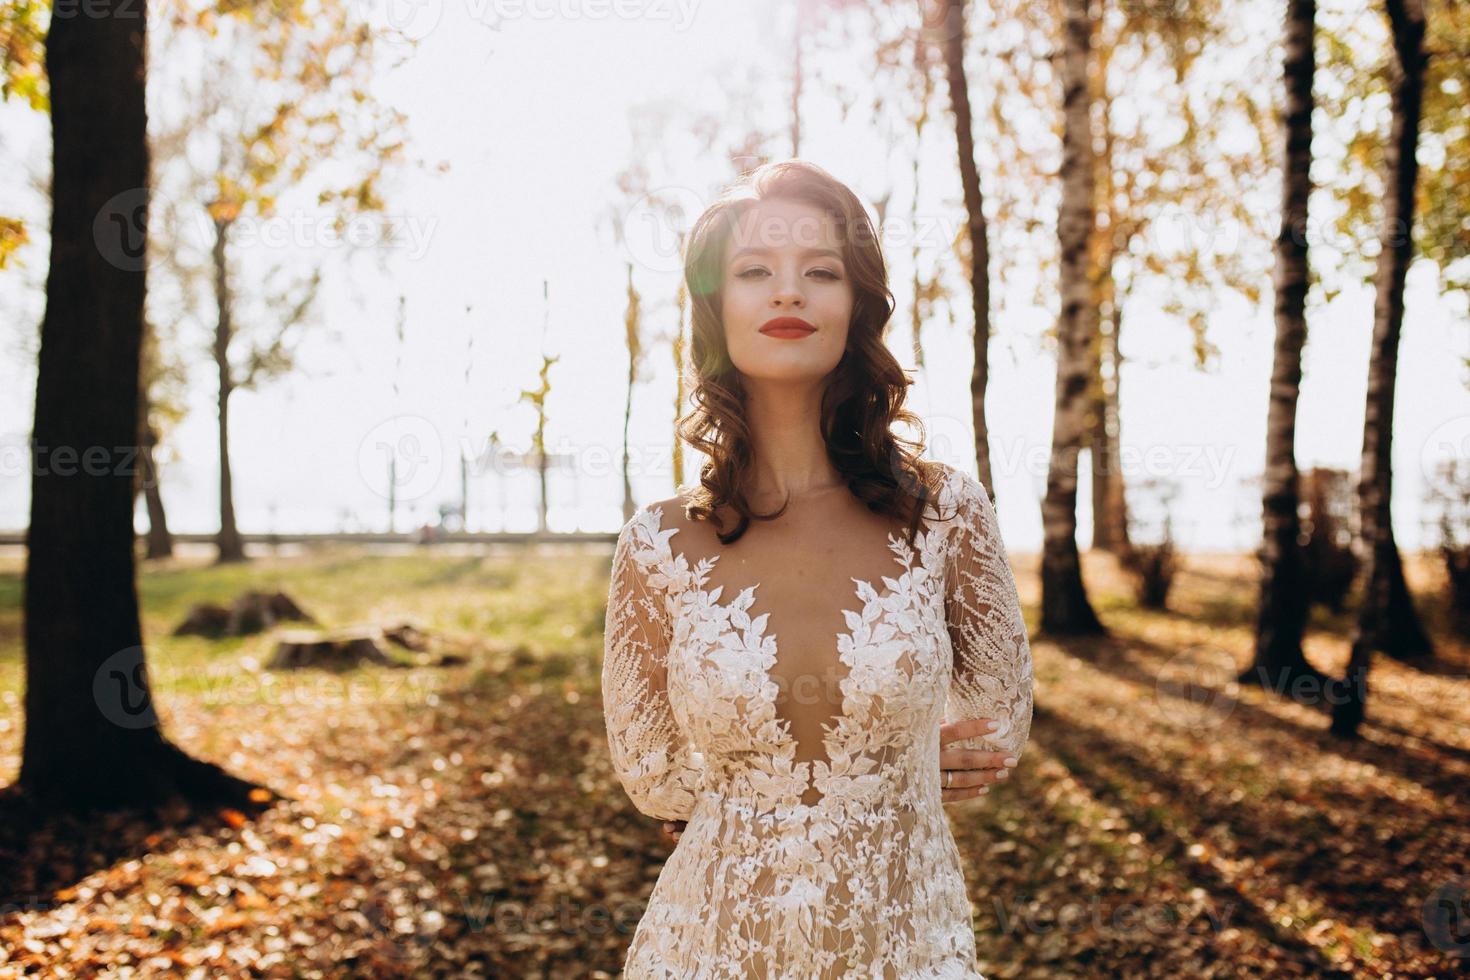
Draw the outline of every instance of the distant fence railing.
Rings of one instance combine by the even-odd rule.
[[[338,532],[259,534],[245,533],[240,535],[246,544],[270,545],[283,544],[410,544],[428,545],[449,543],[454,544],[616,544],[617,532],[444,532],[425,535],[420,532]],[[213,533],[175,533],[171,536],[175,543],[213,544],[216,537]],[[0,531],[0,546],[23,546],[26,541],[26,531]]]

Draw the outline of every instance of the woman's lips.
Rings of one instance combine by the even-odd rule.
[[[760,332],[772,337],[788,339],[798,339],[809,335],[815,331],[814,327],[802,319],[794,317],[781,317],[770,320],[760,328]]]

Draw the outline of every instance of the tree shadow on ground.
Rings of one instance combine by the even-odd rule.
[[[1249,730],[1265,730],[1304,741],[1313,750],[1343,759],[1368,764],[1416,784],[1455,807],[1463,794],[1466,775],[1455,763],[1466,761],[1467,751],[1368,717],[1363,726],[1411,738],[1427,746],[1432,752],[1407,750],[1405,746],[1384,744],[1365,738],[1344,741],[1327,731],[1329,704],[1325,698],[1313,709],[1323,721],[1319,729],[1233,696],[1221,688],[1200,683],[1198,676],[1190,676],[1190,690],[1181,691],[1141,666],[1133,656],[1146,657],[1163,667],[1178,652],[1134,635],[1125,637],[1088,638],[1056,644],[1063,652],[1095,669],[1155,693],[1158,699],[1174,699],[1187,704],[1204,691],[1211,697],[1209,709],[1222,724],[1228,717]]]
[[[55,893],[73,886],[96,871],[169,847],[181,838],[218,834],[223,847],[252,816],[240,810],[192,805],[179,799],[151,808],[124,808],[86,813],[58,812],[36,803],[13,784],[0,790],[0,912],[43,911],[64,903],[54,898]]]
[[[1069,721],[1039,707],[1031,736],[1039,751],[1074,773],[1075,787],[1070,789],[1039,773],[1033,761],[1017,771],[1017,777],[991,799],[1001,813],[1012,807],[1020,828],[997,817],[997,810],[986,811],[978,822],[958,821],[957,838],[971,867],[967,875],[990,894],[978,904],[977,929],[989,937],[995,960],[1042,970],[1048,958],[1087,965],[1094,976],[1136,975],[1146,965],[1150,976],[1200,976],[1202,963],[1234,963],[1233,977],[1275,977],[1289,974],[1347,978],[1319,949],[1288,928],[1190,849],[1192,841],[1138,817],[1111,794],[1098,796],[1095,782],[1075,770],[1085,763],[1070,749],[1058,755],[1052,747],[1068,741]],[[1098,820],[1068,796],[1079,793],[1099,809],[1117,810],[1122,819]],[[997,872],[994,862],[974,862],[974,856],[994,853],[998,845],[1006,856],[1006,870]],[[1057,932],[1067,939],[1067,948],[1058,948]],[[1038,948],[1051,944],[1050,954],[1039,956]],[[1006,975],[1031,976],[1034,972],[1013,972]]]
[[[1095,726],[1037,706],[1036,741],[1064,763],[1093,796],[1123,811],[1153,845],[1189,868],[1212,893],[1241,895],[1243,884],[1230,880],[1206,860],[1193,860],[1189,847],[1204,843],[1231,864],[1250,859],[1244,873],[1282,897],[1303,891],[1328,908],[1332,919],[1358,927],[1418,938],[1424,924],[1416,917],[1418,902],[1405,902],[1405,892],[1431,891],[1433,883],[1470,869],[1462,855],[1446,860],[1442,846],[1429,839],[1446,818],[1441,810],[1407,805],[1382,792],[1360,786],[1361,796],[1314,785],[1310,800],[1276,796],[1246,797],[1228,783],[1204,786],[1149,761],[1142,751]],[[1392,845],[1373,834],[1374,829],[1397,829],[1401,839]]]

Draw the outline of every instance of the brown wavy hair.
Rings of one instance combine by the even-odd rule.
[[[903,407],[912,382],[883,340],[895,306],[877,233],[856,194],[822,168],[800,159],[767,163],[741,175],[697,219],[687,239],[683,270],[692,302],[692,348],[688,383],[694,408],[677,421],[678,435],[708,457],[684,507],[686,518],[710,521],[724,545],[740,539],[752,520],[773,520],[786,511],[791,499],[771,514],[755,513],[746,496],[753,471],[754,449],[745,413],[746,391],[728,352],[721,314],[725,261],[732,232],[741,215],[761,200],[780,199],[807,203],[825,212],[835,222],[855,299],[846,348],[823,393],[819,417],[828,457],[851,491],[871,511],[904,520],[912,547],[926,508],[936,499],[943,473],[939,465],[920,458],[924,429],[921,419]],[[738,516],[736,526],[726,533],[716,509],[730,506]],[[891,430],[899,421],[914,426],[921,436],[916,440],[903,439]]]

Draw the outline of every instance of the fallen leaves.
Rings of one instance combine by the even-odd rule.
[[[604,582],[593,559],[581,573],[561,564],[529,585],[498,564],[492,570],[514,597],[463,592],[455,603],[435,590],[447,575],[483,574],[461,558],[413,559],[406,574],[375,558],[372,567],[399,580],[401,609],[350,609],[363,617],[410,613],[420,599],[450,622],[475,621],[483,604],[514,610],[558,645],[525,645],[518,636],[461,637],[468,665],[433,669],[375,700],[322,704],[307,696],[219,700],[211,687],[169,695],[164,706],[170,732],[188,749],[289,794],[254,819],[234,810],[56,821],[17,840],[0,827],[6,907],[0,909],[0,972],[180,976],[615,976],[668,848],[656,823],[634,812],[609,769],[597,687],[596,618]],[[1239,578],[1193,559],[1177,590],[1178,612],[1152,615],[1112,605],[1113,643],[1066,646],[1035,640],[1039,684],[1033,739],[1014,777],[983,801],[948,809],[971,889],[982,972],[988,977],[1449,976],[1457,963],[1425,938],[1420,907],[1442,881],[1470,872],[1470,828],[1463,789],[1470,767],[1464,649],[1445,645],[1447,673],[1417,680],[1386,660],[1374,666],[1385,690],[1413,692],[1372,705],[1363,744],[1346,747],[1325,738],[1320,716],[1248,689],[1203,714],[1160,710],[1160,677],[1174,652],[1209,641],[1238,656],[1248,649],[1249,609]],[[1089,582],[1105,597],[1127,590],[1088,555]],[[320,559],[343,589],[353,589],[354,563]],[[1335,671],[1330,645],[1314,633],[1308,653]],[[15,751],[19,724],[0,730],[0,759]],[[292,585],[319,609],[333,609],[304,583]],[[1022,563],[1023,599],[1035,581]],[[496,629],[519,629],[504,611]]]

